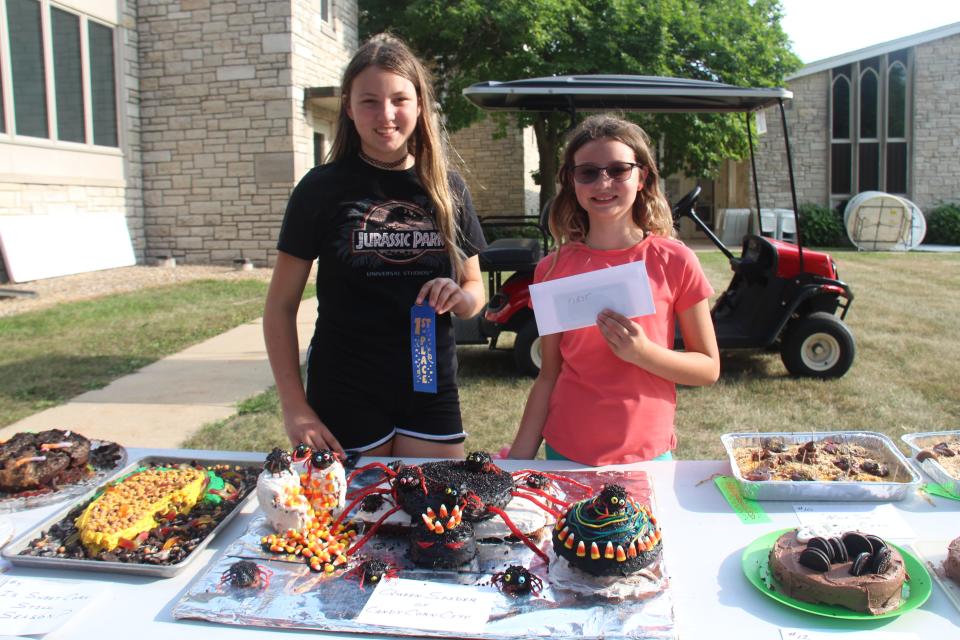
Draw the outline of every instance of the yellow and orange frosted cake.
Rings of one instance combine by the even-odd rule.
[[[75,521],[83,545],[92,553],[112,550],[119,546],[130,548],[137,546],[136,538],[157,526],[156,514],[188,513],[203,495],[208,481],[207,471],[190,467],[180,468],[158,468],[142,469],[107,487],[99,497],[92,501]]]

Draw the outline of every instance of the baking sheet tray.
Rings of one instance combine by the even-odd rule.
[[[417,568],[407,557],[407,537],[376,535],[360,552],[360,559],[380,557],[399,569],[400,578],[473,586],[495,593],[495,604],[483,632],[469,637],[499,640],[527,637],[573,638],[676,638],[676,634],[668,576],[662,555],[645,576],[638,576],[632,593],[621,597],[596,596],[595,579],[585,574],[568,579],[563,570],[566,561],[554,556],[549,528],[538,546],[552,558],[549,573],[540,559],[521,543],[480,543],[479,557],[455,572]],[[222,557],[196,578],[172,611],[175,618],[201,619],[222,624],[374,634],[387,636],[464,637],[459,633],[360,624],[355,621],[373,590],[359,588],[358,581],[346,579],[344,570],[331,575],[312,572],[302,561],[286,562],[260,550],[259,538],[271,532],[263,517],[253,520],[244,535],[229,546]],[[650,505],[653,501],[650,482],[645,472],[603,471],[565,471],[560,473],[597,489],[604,483],[620,483],[639,501]],[[513,564],[523,564],[544,581],[540,595],[514,598],[500,593],[491,583],[492,576]],[[250,559],[273,573],[266,589],[243,589],[221,584],[221,575],[240,558]]]
[[[727,452],[733,475],[739,485],[744,496],[754,500],[860,501],[895,501],[902,500],[919,486],[921,478],[890,439],[882,433],[863,431],[823,431],[819,432],[802,432],[730,433],[722,435],[721,440]],[[781,439],[785,444],[798,446],[812,440],[817,442],[829,439],[841,444],[859,445],[874,452],[876,462],[889,465],[891,477],[875,482],[853,481],[753,481],[745,479],[736,462],[734,449],[746,447],[762,448],[762,442],[770,438]]]
[[[164,578],[174,577],[190,564],[214,538],[218,535],[255,495],[255,485],[251,484],[248,494],[209,533],[188,555],[179,562],[167,565],[157,565],[82,559],[30,556],[19,555],[31,542],[64,518],[75,508],[91,499],[103,485],[89,491],[79,500],[70,504],[45,520],[25,531],[2,550],[2,557],[14,565],[32,567],[143,575]],[[185,457],[166,455],[141,458],[112,475],[111,479],[120,477],[142,466],[153,464],[188,464],[197,463],[206,467],[220,464],[236,466],[260,468],[260,462],[240,462],[215,458]]]
[[[923,432],[905,434],[901,436],[901,440],[909,446],[913,457],[922,450],[952,438],[960,438],[960,431]],[[956,496],[960,497],[960,479],[953,477],[935,458],[929,458],[917,463],[928,476],[947,491]]]

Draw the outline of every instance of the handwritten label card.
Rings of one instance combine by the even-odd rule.
[[[472,587],[396,578],[380,582],[356,620],[361,623],[382,626],[399,627],[451,632],[453,636],[461,636],[465,633],[480,633],[488,620],[496,593]]]
[[[915,537],[913,530],[901,516],[894,506],[890,504],[873,505],[844,503],[793,504],[794,510],[802,526],[810,528],[819,535],[838,535],[848,531],[860,531],[892,539],[911,539]]]
[[[535,284],[529,287],[539,333],[541,336],[595,325],[597,316],[606,307],[631,318],[655,313],[655,307],[644,262],[638,261]]]
[[[45,580],[11,576],[0,580],[0,627],[7,633],[18,635],[45,634],[58,628],[76,613],[90,603],[92,599],[104,593],[103,585],[84,582]]]

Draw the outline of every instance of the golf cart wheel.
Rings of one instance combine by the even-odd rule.
[[[513,349],[515,362],[518,371],[524,375],[537,376],[541,366],[541,342],[536,323],[534,319],[530,319],[517,333]]]
[[[798,376],[824,378],[835,378],[843,376],[853,363],[855,352],[855,344],[853,334],[840,319],[830,313],[818,312],[795,321],[781,347],[781,358],[788,371],[793,375]]]

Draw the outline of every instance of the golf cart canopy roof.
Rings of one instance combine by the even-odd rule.
[[[792,99],[792,92],[782,88],[746,88],[710,81],[650,76],[626,75],[579,75],[536,78],[504,82],[490,81],[473,84],[463,90],[464,96],[479,107],[490,110],[528,111],[615,110],[658,112],[750,112],[776,105],[782,100]]]

